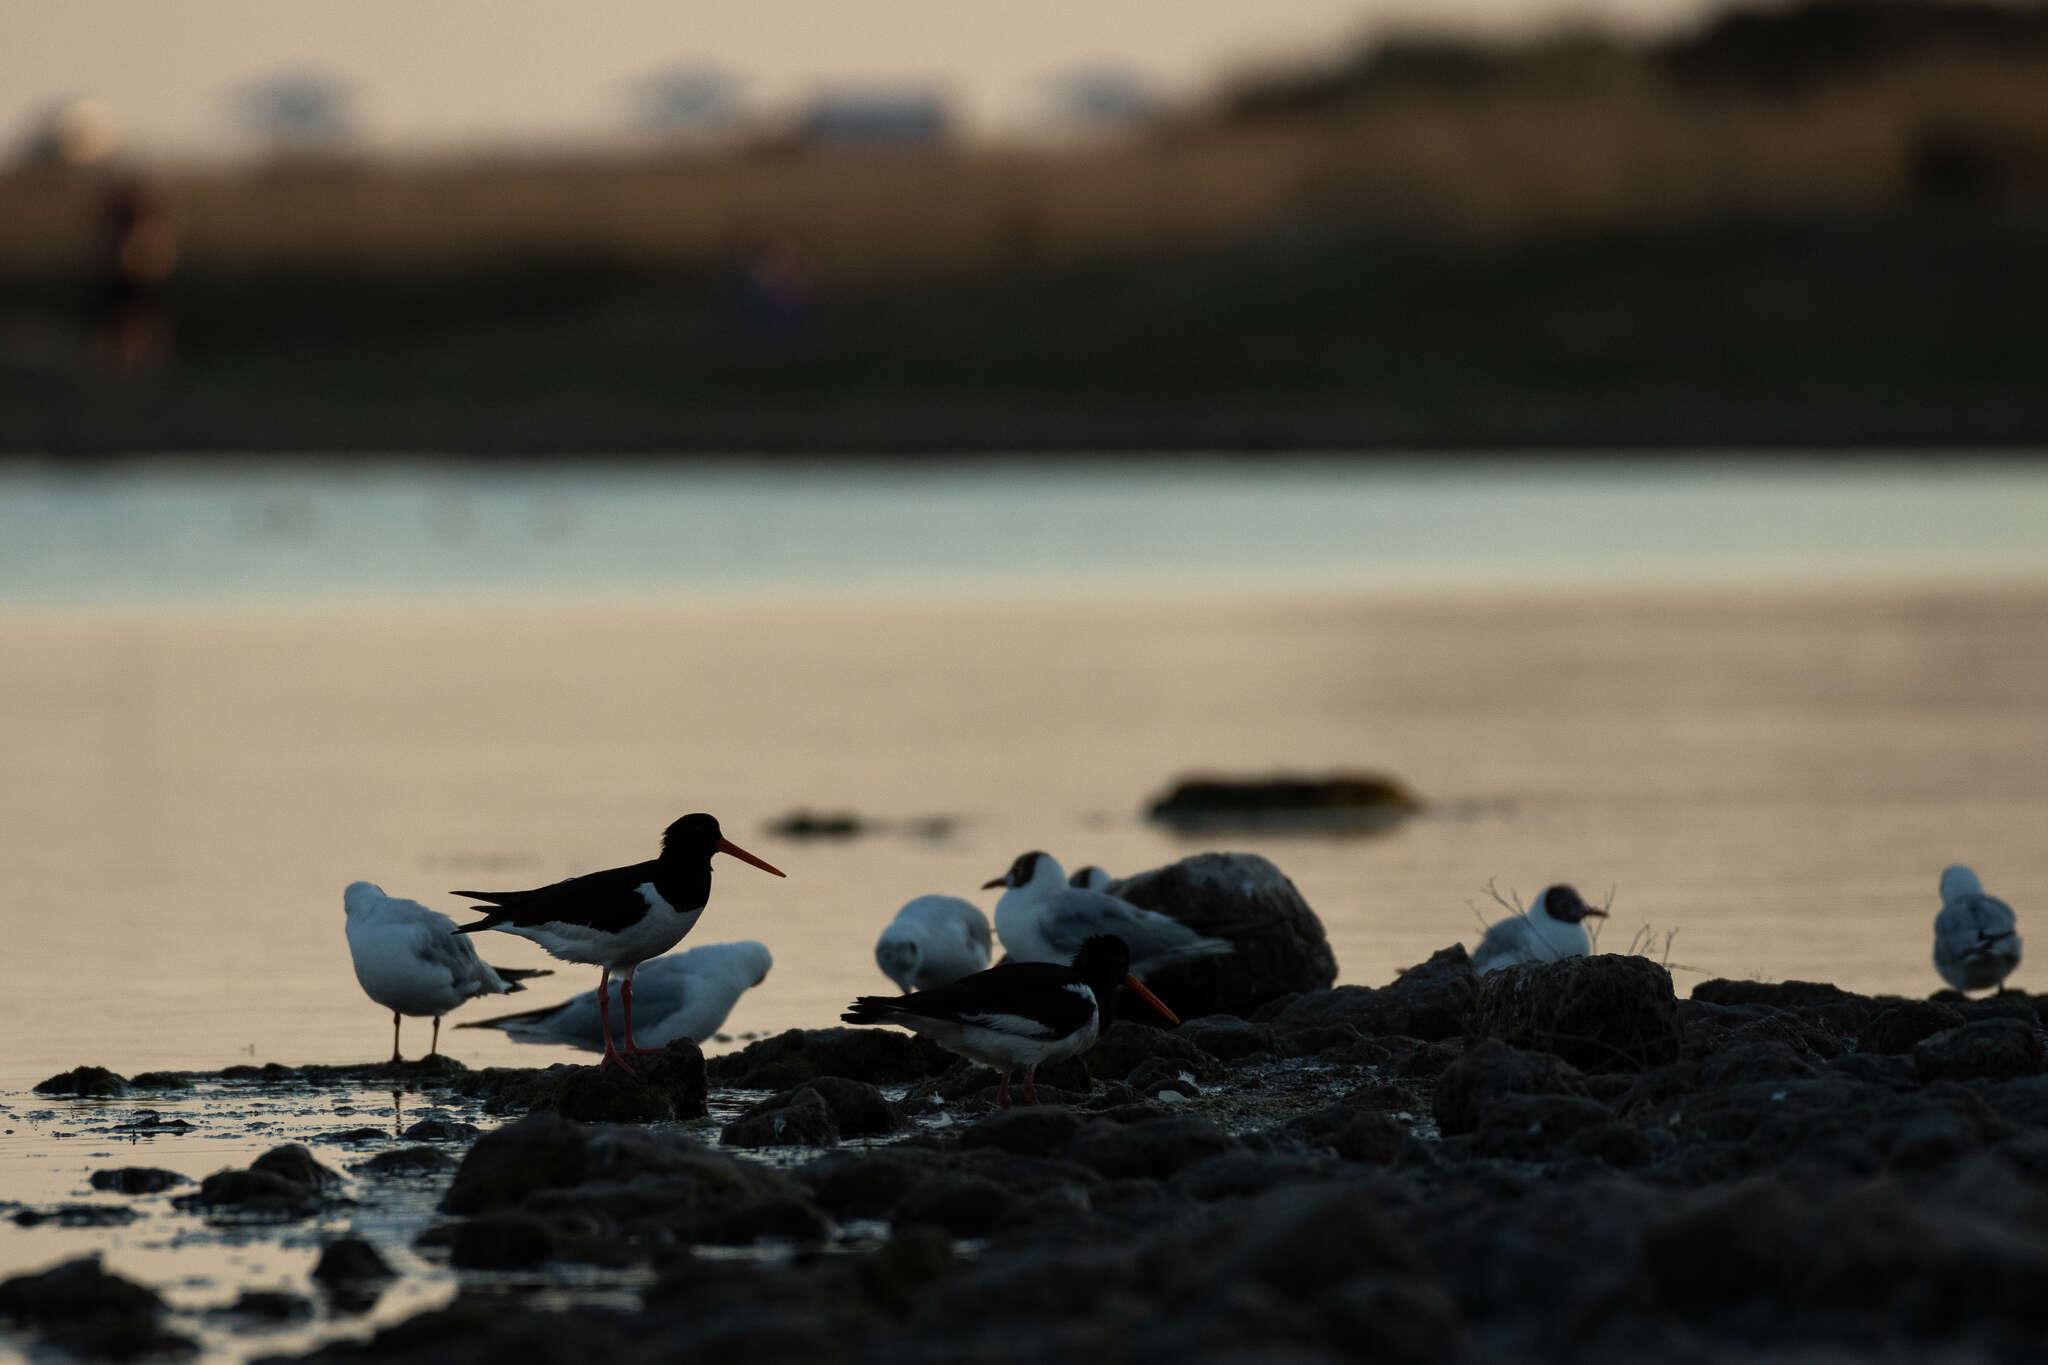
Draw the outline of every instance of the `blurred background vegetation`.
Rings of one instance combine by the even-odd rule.
[[[2048,432],[2048,6],[1984,0],[1816,0],[1788,7],[1728,11],[1683,34],[1637,40],[1586,28],[1506,40],[1397,35],[1308,67],[1245,75],[1194,107],[1164,107],[1106,76],[1072,92],[1083,119],[1054,139],[962,140],[930,99],[823,105],[768,125],[734,117],[714,74],[685,72],[640,92],[646,108],[690,134],[607,150],[398,157],[359,151],[348,138],[345,93],[309,76],[245,92],[247,112],[272,134],[260,160],[137,166],[95,156],[90,113],[57,110],[0,178],[0,450],[72,454],[127,450],[868,451],[2042,444]]]

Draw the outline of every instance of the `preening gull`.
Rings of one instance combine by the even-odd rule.
[[[1952,865],[1943,872],[1940,883],[1942,906],[1934,921],[1933,963],[1942,978],[1960,992],[1995,987],[2002,991],[2004,982],[2020,961],[2022,945],[2012,908],[2003,901],[1985,894],[1977,875],[1966,865]]]
[[[947,985],[966,975],[987,969],[991,955],[991,929],[986,915],[971,902],[959,897],[932,894],[920,896],[906,903],[882,933],[875,947],[875,958],[882,971],[906,993]]]
[[[372,1001],[394,1012],[393,1063],[402,1060],[399,1043],[403,1016],[433,1017],[433,1033],[428,1056],[436,1055],[440,1017],[475,996],[519,991],[523,979],[552,974],[548,970],[496,968],[482,962],[470,940],[460,936],[453,920],[412,900],[388,896],[374,883],[356,880],[344,890],[346,935],[357,980]]]
[[[1059,862],[1036,850],[1019,856],[1004,875],[985,884],[984,889],[1006,887],[995,909],[995,928],[1009,957],[1020,961],[1070,963],[1084,942],[1095,936],[1111,935],[1123,940],[1130,954],[1130,974],[1140,979],[1166,966],[1189,959],[1233,952],[1235,946],[1226,940],[1204,936],[1175,919],[1103,893],[1069,886]]]

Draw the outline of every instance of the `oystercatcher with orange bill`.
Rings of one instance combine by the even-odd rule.
[[[1022,1068],[1021,1086],[1027,1103],[1037,1104],[1034,1077],[1036,1067],[1079,1054],[1093,1045],[1112,1018],[1117,986],[1128,988],[1177,1026],[1179,1019],[1129,972],[1130,950],[1121,938],[1102,934],[1084,941],[1071,964],[1011,961],[962,978],[947,986],[894,997],[868,996],[857,998],[841,1018],[851,1024],[896,1024],[929,1037],[950,1052],[996,1068],[999,1074],[998,1107],[1011,1107],[1008,1080],[1012,1071]]]
[[[707,904],[711,886],[711,856],[723,852],[779,877],[786,874],[723,837],[716,818],[697,812],[678,819],[666,829],[657,859],[579,876],[531,890],[508,892],[459,891],[451,893],[491,904],[487,918],[462,927],[461,933],[493,928],[529,939],[560,959],[602,966],[598,997],[604,1044],[600,1067],[615,1064],[630,1072],[626,1057],[658,1050],[636,1045],[632,1024],[633,976],[640,963],[671,950],[694,927]],[[625,1049],[615,1046],[610,1029],[607,987],[614,974],[621,980]]]

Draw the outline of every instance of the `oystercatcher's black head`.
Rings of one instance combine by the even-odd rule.
[[[665,830],[660,858],[665,861],[708,863],[712,855],[723,852],[778,876],[785,876],[780,870],[724,838],[716,818],[706,813],[692,813],[675,821]]]
[[[1093,992],[1107,1016],[1116,990],[1120,986],[1133,991],[1173,1024],[1180,1024],[1178,1017],[1129,972],[1130,955],[1128,946],[1122,938],[1112,935],[1095,935],[1085,940],[1071,963],[1072,969]],[[1102,1025],[1107,1026],[1108,1020],[1106,1016]]]
[[[1032,851],[1020,855],[1005,874],[984,884],[983,889],[1002,887],[1013,888],[1024,886],[1031,881],[1042,859],[1049,860],[1049,856],[1041,851]]]
[[[1567,923],[1577,923],[1589,916],[1606,917],[1607,911],[1589,906],[1571,886],[1561,884],[1548,888],[1543,894],[1543,902],[1546,913],[1552,918]]]

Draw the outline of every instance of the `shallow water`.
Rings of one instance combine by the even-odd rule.
[[[1613,904],[1603,948],[1641,933],[1686,989],[1706,975],[1828,979],[1857,990],[1925,994],[1938,872],[1966,860],[2022,914],[2048,901],[2048,478],[2022,465],[1941,478],[1912,470],[1656,480],[1523,468],[1495,485],[1407,473],[1389,483],[1302,466],[1276,489],[1227,471],[1114,486],[1086,467],[1020,496],[981,475],[939,475],[924,518],[905,517],[902,484],[728,472],[695,489],[640,473],[569,482],[536,504],[535,474],[377,473],[335,489],[292,475],[145,471],[138,482],[17,482],[0,504],[18,535],[0,555],[0,905],[9,917],[0,1006],[10,1044],[0,1062],[0,1198],[56,1203],[96,1165],[163,1164],[198,1179],[327,1116],[275,1114],[276,1129],[128,1144],[49,1135],[82,1121],[27,1087],[78,1063],[135,1071],[382,1058],[391,1020],[356,989],[342,932],[341,887],[359,877],[462,917],[450,887],[529,884],[649,856],[674,815],[707,808],[787,881],[723,859],[697,942],[760,938],[777,966],[728,1021],[733,1032],[829,1024],[853,994],[883,989],[871,942],[903,900],[933,890],[971,896],[1027,847],[1127,874],[1211,845],[1264,852],[1291,877],[1327,925],[1345,982],[1377,983],[1496,916],[1488,885],[1526,897],[1556,879]],[[1141,819],[1142,804],[1185,773],[1386,771],[1432,802],[1426,814],[1380,837],[1175,837]],[[203,1255],[170,1213],[117,1235],[113,1268],[223,1302],[235,1284],[299,1281],[318,1249],[306,1236]],[[764,827],[796,806],[955,820],[950,832],[792,843]],[[471,1064],[540,1065],[581,1055],[452,1026],[496,1011],[482,1002],[447,1020],[442,1050]],[[84,1234],[0,1226],[0,1273],[55,1262]],[[713,573],[663,533],[752,516]],[[505,1008],[539,1005],[595,986],[595,969],[558,967]],[[551,965],[537,947],[495,935],[485,956],[511,966]],[[426,1021],[406,1022],[406,1055],[425,1050]],[[274,512],[280,484],[314,511]],[[424,1268],[406,1292],[440,1293]],[[1079,515],[1090,535],[1046,530]]]

